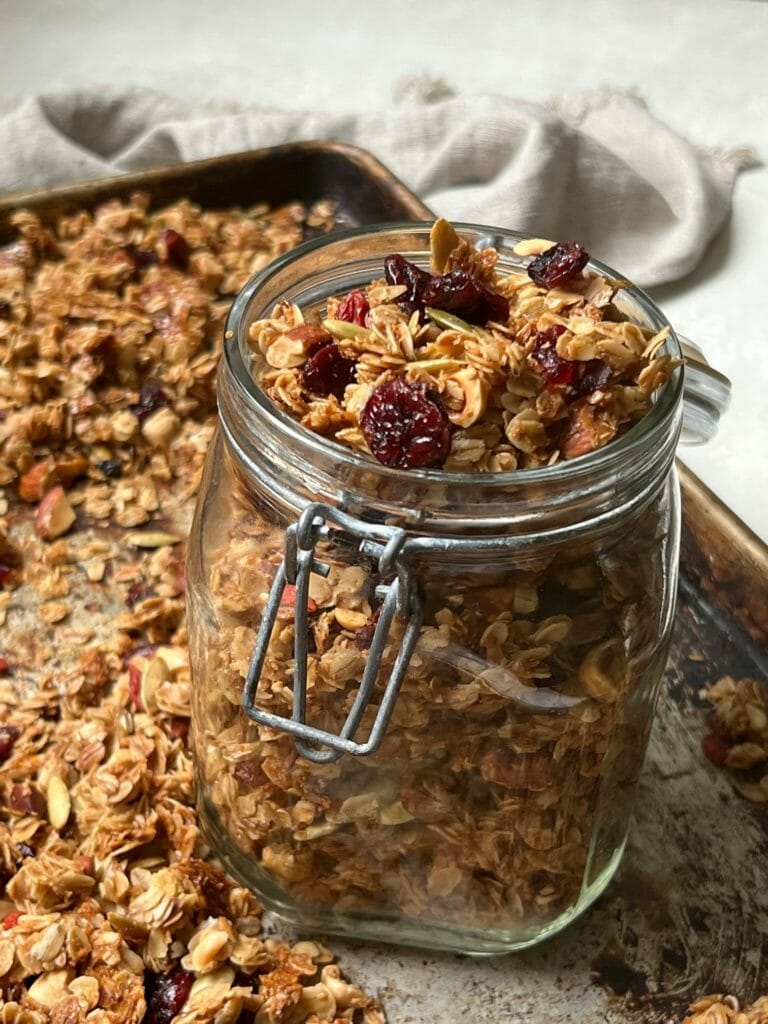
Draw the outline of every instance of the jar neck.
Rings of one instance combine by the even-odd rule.
[[[312,433],[275,408],[256,388],[244,367],[241,375],[230,344],[221,365],[218,384],[220,424],[232,459],[248,487],[267,492],[289,520],[295,520],[310,502],[323,502],[368,522],[385,523],[428,537],[516,536],[549,542],[597,533],[630,518],[649,502],[663,484],[673,464],[682,422],[682,369],[676,370],[649,414],[627,434],[598,452],[542,469],[491,473],[452,473],[435,470],[397,471]]]

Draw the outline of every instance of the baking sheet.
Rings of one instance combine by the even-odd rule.
[[[736,792],[729,778],[704,757],[700,743],[708,728],[698,689],[724,675],[749,675],[768,683],[768,550],[694,476],[683,469],[684,526],[679,607],[671,659],[638,795],[637,816],[623,864],[614,882],[589,912],[559,936],[530,951],[493,959],[473,959],[329,940],[355,981],[380,994],[392,1024],[480,1022],[580,1021],[584,1024],[677,1021],[690,1001],[708,991],[734,992],[747,1001],[768,990],[768,847],[765,814],[749,806]],[[17,205],[32,206],[47,217],[141,189],[150,191],[157,206],[185,195],[210,206],[334,198],[344,225],[429,217],[429,211],[369,155],[345,146],[305,143],[198,163],[0,201],[0,241],[9,211]],[[285,934],[289,929],[273,920],[269,926]]]

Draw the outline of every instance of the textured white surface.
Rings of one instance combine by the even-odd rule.
[[[646,0],[641,4],[584,0],[576,5],[568,0],[485,0],[421,3],[393,0],[382,6],[350,0],[321,4],[314,0],[222,0],[204,5],[181,0],[119,2],[100,0],[0,0],[3,45],[2,100],[60,88],[140,83],[184,96],[300,108],[363,109],[385,106],[398,79],[419,72],[442,76],[458,91],[499,93],[537,101],[604,85],[638,90],[656,114],[704,146],[750,146],[768,160],[768,4],[755,0]],[[734,381],[734,401],[715,443],[683,454],[687,463],[756,531],[768,540],[768,335],[764,298],[768,276],[768,168],[747,171],[737,184],[732,221],[712,247],[702,266],[685,281],[652,293],[679,329],[703,347],[711,361]]]

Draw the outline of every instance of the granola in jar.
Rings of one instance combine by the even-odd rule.
[[[210,837],[230,867],[274,909],[306,924],[350,934],[477,952],[521,948],[564,926],[602,891],[620,859],[669,640],[676,570],[678,511],[672,460],[679,427],[677,356],[668,326],[648,304],[627,313],[618,294],[626,283],[590,268],[582,246],[500,237],[504,251],[481,245],[482,228],[459,235],[440,221],[431,230],[432,274],[423,267],[429,231],[419,226],[396,252],[385,230],[332,242],[278,266],[242,294],[231,315],[220,393],[223,428],[207,464],[190,563],[195,737],[201,811]],[[388,684],[407,661],[380,743],[360,755],[333,743],[349,719],[362,746],[388,703]],[[289,721],[298,717],[322,733],[297,740]],[[358,696],[372,656],[376,682],[363,698]],[[258,664],[254,701],[242,695]],[[394,585],[408,596],[390,613]],[[371,281],[374,253],[386,276]],[[332,281],[356,279],[341,295]],[[297,548],[311,570],[297,571]],[[420,263],[400,254],[420,247]]]

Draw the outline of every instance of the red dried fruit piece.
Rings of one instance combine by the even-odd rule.
[[[173,229],[168,228],[161,232],[158,241],[159,256],[162,262],[184,271],[188,268],[190,251],[189,246],[185,238]]]
[[[137,665],[132,662],[128,666],[128,684],[130,697],[137,711],[145,711],[141,698],[141,689],[142,671]]]
[[[0,726],[0,762],[5,761],[11,754],[16,741],[21,734],[21,730],[17,727],[10,724]]]
[[[398,304],[409,314],[416,310],[422,315],[426,305],[423,295],[425,287],[432,279],[432,275],[407,260],[400,254],[393,254],[386,257],[385,262],[385,277],[389,285],[405,285],[407,290],[402,296],[397,299]]]
[[[586,249],[577,242],[571,241],[556,244],[532,260],[527,269],[529,277],[539,286],[549,289],[561,286],[569,281],[585,267],[589,260],[589,254]]]
[[[575,385],[576,392],[580,395],[590,394],[604,387],[610,379],[612,373],[611,366],[599,359],[593,359],[581,363],[580,375]]]
[[[12,911],[4,916],[2,924],[3,930],[12,930],[16,925],[23,912],[21,911]]]
[[[370,310],[370,306],[367,298],[363,292],[358,289],[349,293],[339,305],[336,315],[336,319],[356,324],[360,326],[366,326],[366,319]]]
[[[178,967],[170,973],[165,975],[157,975],[148,978],[147,1005],[145,1024],[170,1024],[173,1019],[181,1010],[186,1002],[194,980],[195,975]]]
[[[261,764],[254,761],[236,763],[233,770],[233,775],[243,787],[250,789],[259,788],[270,782],[263,770]]]
[[[286,583],[280,603],[280,607],[296,608],[296,586],[292,584]],[[308,613],[311,614],[318,610],[318,604],[310,597],[308,597],[307,606]]]
[[[182,740],[186,740],[189,730],[190,724],[189,719],[179,716],[174,716],[169,720],[168,728],[171,735]]]
[[[4,563],[0,563],[0,587],[11,577],[13,571],[12,567]]]
[[[582,361],[564,359],[557,353],[556,346],[558,338],[565,332],[566,328],[557,324],[537,333],[531,357],[537,364],[546,387],[550,388],[559,386],[571,388],[574,393],[579,396],[591,393],[605,385],[610,378],[612,372],[610,366],[601,360],[597,359]]]
[[[407,382],[399,377],[380,385],[373,391],[364,408],[360,420],[361,430],[376,459],[384,465],[402,469],[432,466],[441,463],[447,455],[450,445],[450,424],[438,396],[432,394],[421,384]]]
[[[557,339],[566,331],[565,327],[557,324],[537,333],[531,357],[537,364],[546,387],[565,386],[572,385],[577,375],[577,367],[574,361],[564,359],[557,354],[556,347]]]
[[[149,379],[142,386],[140,391],[139,402],[132,410],[141,423],[157,410],[168,405],[169,401],[168,397],[161,385],[156,380]]]
[[[129,244],[124,251],[133,264],[136,276],[141,271],[152,265],[156,265],[160,262],[157,253],[151,249],[143,249]]]
[[[509,317],[509,303],[505,297],[492,291],[478,279],[463,270],[456,270],[444,275],[433,277],[423,290],[423,299],[426,306],[452,312],[471,324],[484,325],[491,321],[505,323]]]
[[[0,656],[0,677],[6,676],[9,672],[10,668],[10,664],[4,656]]]
[[[702,739],[702,749],[707,758],[715,764],[721,766],[725,763],[730,752],[730,748],[721,736],[713,732],[711,732]]]
[[[302,373],[302,384],[307,390],[319,395],[333,395],[340,400],[343,396],[345,388],[356,380],[356,362],[344,356],[335,342],[327,342],[315,350],[305,364]]]

